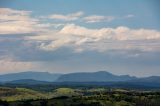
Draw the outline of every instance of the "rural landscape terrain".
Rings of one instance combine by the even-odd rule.
[[[160,0],[0,0],[0,106],[160,106]]]
[[[126,75],[122,75],[118,76],[105,71],[101,71],[97,72],[84,72],[80,73],[60,74],[53,74],[46,72],[25,72],[9,74],[1,75],[0,78],[1,83],[0,84],[0,106],[160,106],[160,77],[158,76],[147,77],[143,78],[139,78],[132,76]]]

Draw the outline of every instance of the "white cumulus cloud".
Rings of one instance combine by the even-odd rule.
[[[66,21],[73,21],[79,19],[83,14],[83,12],[81,11],[78,12],[65,15],[61,14],[54,14],[48,17],[51,19],[61,20]]]
[[[46,25],[41,23],[38,19],[34,18],[31,17],[31,13],[33,12],[30,11],[16,10],[8,8],[0,8],[0,34],[10,34],[25,33],[29,33],[41,31],[47,30],[43,28],[49,24]]]
[[[92,15],[93,16],[88,16],[83,18],[83,20],[87,22],[88,23],[102,22],[109,22],[115,19],[113,16],[104,16]]]
[[[160,42],[160,32],[155,30],[147,29],[131,29],[127,27],[122,26],[115,28],[108,28],[94,29],[90,29],[85,27],[79,26],[73,24],[69,24],[65,26],[60,30],[52,33],[51,33],[44,35],[40,35],[28,37],[27,39],[31,39],[35,41],[41,41],[42,43],[39,47],[40,49],[49,51],[53,51],[58,49],[62,47],[66,47],[71,48],[76,52],[81,52],[91,50],[93,50],[101,52],[109,50],[124,50],[122,49],[130,50],[134,50],[136,49],[144,51],[152,51],[157,50],[159,51],[160,49],[159,44],[160,46],[159,40]]]

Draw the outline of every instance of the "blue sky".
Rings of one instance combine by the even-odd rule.
[[[29,0],[0,0],[0,74],[27,71],[46,71],[54,73],[64,73],[86,71],[98,71],[105,70],[117,74],[128,74],[138,76],[160,75],[160,59],[159,55],[160,51],[160,23],[159,21],[160,17],[158,4],[160,4],[159,0],[93,0]]]
[[[118,20],[114,21],[111,23],[100,23],[92,25],[86,25],[82,23],[78,23],[89,27],[95,27],[93,28],[100,27],[109,27],[107,26],[115,27],[124,25],[127,26],[135,28],[148,28],[159,29],[160,27],[159,20],[158,20],[160,16],[159,9],[159,0],[125,0],[121,1],[113,0],[100,0],[102,1],[95,0],[89,1],[91,0],[70,0],[66,2],[65,0],[47,0],[43,1],[35,0],[8,0],[1,0],[0,7],[4,7],[4,8],[8,7],[13,9],[22,10],[33,11],[33,16],[37,16],[55,14],[53,13],[60,14],[67,14],[74,13],[78,11],[82,11],[85,12],[85,15],[94,15],[92,14],[101,15],[114,16],[118,18]],[[135,15],[134,19],[122,20],[120,19],[128,15]]]

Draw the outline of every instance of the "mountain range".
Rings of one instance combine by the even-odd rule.
[[[56,73],[56,74],[45,72],[35,72],[29,71],[27,72],[14,73],[10,74],[0,75],[0,82],[7,83],[35,83],[39,84],[55,82],[60,82],[58,83],[65,82],[119,82],[136,83],[156,83],[160,84],[160,76],[154,76],[138,78],[134,76],[126,75],[115,75],[106,71],[90,72],[81,72],[77,73],[61,74]]]

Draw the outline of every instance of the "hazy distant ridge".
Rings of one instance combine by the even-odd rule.
[[[66,81],[69,82],[74,82],[72,81],[77,82],[103,82],[118,81],[125,81],[132,80],[136,79],[136,77],[132,77],[128,75],[120,75],[122,76],[115,75],[105,71],[101,71],[97,72],[87,72],[75,73],[65,74],[61,76],[56,80],[62,82]]]
[[[62,74],[53,74],[46,72],[36,72],[28,71],[30,72],[26,72],[14,73],[10,74],[0,75],[0,82],[13,81],[14,80],[29,79],[43,81],[47,81],[51,82],[57,80],[57,78]]]
[[[16,82],[21,83],[25,82],[38,83],[57,82],[121,82],[138,83],[159,83],[160,85],[160,76],[154,76],[139,78],[133,76],[125,75],[115,75],[106,71],[90,72],[81,72],[77,73],[61,74],[54,74],[46,72],[34,72],[28,71],[30,72],[23,72],[10,74],[0,75],[0,82],[10,82],[14,83]],[[38,82],[38,81],[42,81],[43,82]]]

